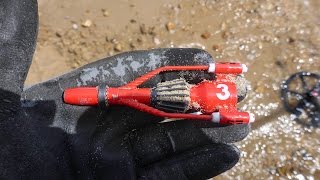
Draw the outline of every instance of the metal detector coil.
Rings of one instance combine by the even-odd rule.
[[[285,108],[289,112],[295,115],[298,122],[304,125],[310,126],[314,126],[319,127],[320,125],[320,75],[318,74],[307,72],[299,72],[292,75],[282,84],[281,91],[281,98]]]

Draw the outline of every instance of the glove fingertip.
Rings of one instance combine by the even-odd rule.
[[[139,177],[149,179],[206,179],[211,178],[220,174],[228,170],[234,166],[239,160],[240,152],[238,148],[232,145],[224,144],[214,144],[195,149],[180,154],[153,164],[144,169],[139,173]]]
[[[206,127],[202,127],[201,130],[212,142],[219,143],[232,143],[240,141],[246,138],[248,134],[249,134],[251,129],[250,125],[244,124],[240,125],[235,125],[222,127],[216,128]]]

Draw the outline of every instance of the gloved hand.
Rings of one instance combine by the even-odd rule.
[[[89,64],[69,73],[23,90],[23,86],[32,58],[35,47],[38,22],[36,0],[1,0],[0,5],[0,172],[0,179],[206,179],[217,175],[233,167],[238,162],[240,151],[232,143],[243,139],[249,133],[248,125],[220,126],[205,122],[187,120],[165,123],[158,123],[163,119],[125,107],[113,106],[106,110],[101,110],[97,107],[83,107],[64,104],[61,97],[65,88],[80,86],[95,86],[103,82],[113,87],[121,86],[150,71],[161,66],[170,65],[187,65],[206,64],[213,61],[211,57],[207,52],[197,49],[159,49],[147,51],[139,51],[124,53]],[[183,77],[189,82],[200,81],[206,77],[207,73],[175,73],[171,72],[162,74],[149,82],[144,86],[153,86],[158,82]]]

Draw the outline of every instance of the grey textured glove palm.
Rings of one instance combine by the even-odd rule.
[[[95,107],[81,107],[64,104],[61,97],[64,89],[77,86],[95,86],[103,82],[115,87],[123,85],[156,68],[167,65],[185,65],[206,64],[213,61],[211,57],[207,52],[197,49],[159,49],[147,51],[139,51],[124,53],[89,64],[69,73],[23,90],[23,84],[31,62],[35,46],[37,27],[37,6],[35,0],[1,0],[0,5],[0,116],[0,179],[7,179],[206,179],[217,175],[233,167],[239,158],[239,150],[233,145],[229,144],[243,139],[249,133],[249,127],[245,125],[238,125],[221,127],[210,123],[188,120],[165,123],[158,123],[163,119],[125,107],[116,106],[103,111]],[[193,72],[189,73],[170,73],[161,74],[144,85],[153,86],[158,82],[183,77],[190,82],[198,82],[207,77],[206,73]]]

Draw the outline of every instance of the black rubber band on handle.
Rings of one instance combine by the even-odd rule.
[[[102,84],[98,86],[98,104],[101,109],[102,110],[106,109],[109,106],[107,98],[107,90],[108,86],[106,84]]]

